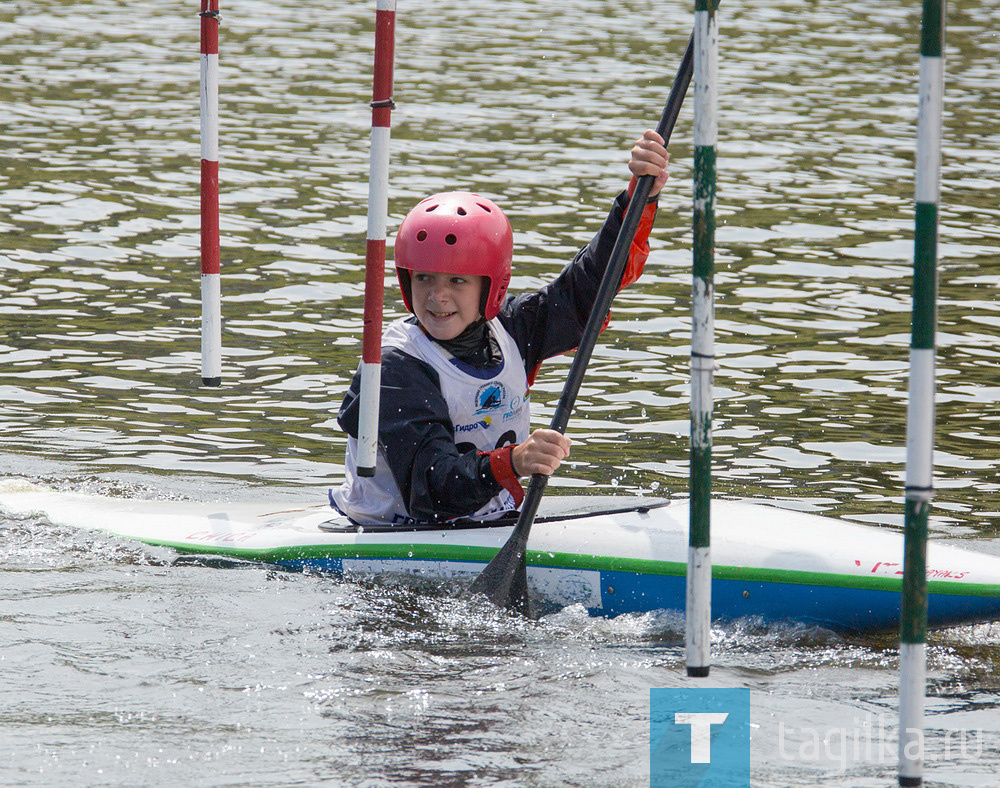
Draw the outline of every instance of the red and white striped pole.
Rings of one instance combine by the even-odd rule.
[[[395,14],[396,0],[376,0],[376,18],[371,140],[363,334],[358,441],[357,472],[359,476],[374,476],[376,465],[381,372],[381,336],[382,332],[388,198],[388,169],[392,100]]]
[[[221,386],[221,302],[220,267],[218,134],[218,54],[219,0],[201,0],[200,24],[201,40],[201,78],[200,101],[201,123],[201,284],[202,310],[201,339],[201,364],[202,384],[208,386]]]

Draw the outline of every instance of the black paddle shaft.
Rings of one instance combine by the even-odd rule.
[[[639,178],[624,218],[559,401],[549,427],[561,433],[565,432],[588,365],[620,284],[630,249],[655,178],[650,174]],[[533,474],[517,523],[509,539],[470,587],[470,592],[484,594],[497,605],[526,615],[530,614],[526,580],[526,550],[528,537],[548,480],[546,474]],[[692,34],[675,78],[657,129],[664,142],[668,143],[692,76],[694,43]]]

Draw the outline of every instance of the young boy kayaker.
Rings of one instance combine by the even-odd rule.
[[[335,507],[359,524],[443,524],[455,518],[492,519],[516,508],[524,497],[519,477],[553,473],[570,452],[570,439],[554,430],[529,428],[529,388],[543,360],[575,349],[582,335],[638,176],[651,175],[656,178],[632,246],[620,287],[633,283],[641,274],[649,249],[647,241],[656,211],[656,197],[666,181],[668,156],[661,137],[650,129],[633,145],[628,166],[634,181],[617,197],[601,229],[552,282],[537,291],[513,297],[505,295],[511,278],[512,232],[506,216],[493,201],[468,192],[448,192],[427,197],[409,212],[398,229],[395,244],[395,263],[404,305],[413,314],[390,325],[383,335],[377,468],[372,478],[356,475],[360,374],[355,375],[337,418],[348,437],[345,483],[330,494]]]

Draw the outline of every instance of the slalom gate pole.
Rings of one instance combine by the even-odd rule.
[[[923,0],[919,77],[919,102],[916,165],[916,204],[913,285],[913,302],[908,409],[904,523],[904,565],[901,618],[899,700],[899,759],[898,778],[900,786],[923,786],[924,708],[926,686],[927,579],[926,568],[928,521],[933,491],[933,474],[937,249],[941,132],[944,81],[943,48],[945,25],[945,0]]]
[[[376,0],[376,17],[370,163],[363,327],[363,341],[360,390],[361,411],[359,415],[357,472],[359,476],[373,477],[376,467],[381,371],[381,338],[382,334],[388,200],[388,169],[392,100],[396,0]]]
[[[200,93],[201,143],[201,291],[202,306],[201,329],[201,383],[206,386],[221,386],[221,302],[220,263],[218,131],[219,127],[218,96],[218,62],[219,0],[200,0],[200,52],[201,70]]]
[[[718,36],[715,0],[696,0],[695,11],[694,112],[694,175],[690,449],[690,515],[688,564],[686,580],[686,673],[694,678],[708,676],[710,667],[711,599],[710,515],[712,442],[712,381],[714,369],[714,255],[717,123],[716,118],[716,93]]]

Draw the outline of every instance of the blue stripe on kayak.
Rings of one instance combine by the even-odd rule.
[[[712,619],[731,619],[746,616],[761,616],[768,620],[792,620],[840,630],[866,630],[891,629],[899,626],[901,595],[899,591],[810,584],[723,579],[715,578],[712,582]],[[603,607],[589,609],[590,614],[612,617],[627,613],[642,613],[658,609],[683,610],[685,605],[686,583],[684,575],[654,575],[631,572],[601,570],[599,574]],[[935,627],[1000,619],[1000,597],[931,593],[929,597],[928,624]],[[340,556],[277,562],[288,569],[307,570],[337,575],[343,574],[343,564]],[[426,564],[428,559],[393,559]],[[435,575],[417,570],[413,573],[432,577]],[[469,563],[445,561],[433,563],[450,564]],[[565,567],[538,567],[559,570]]]
[[[721,579],[712,579],[712,617],[729,619],[756,614],[770,620],[788,619],[843,630],[893,629],[899,626],[901,594],[895,591],[772,582],[745,582]],[[653,577],[633,573],[601,572],[603,609],[590,612],[608,616],[647,611],[658,608],[683,610],[685,603],[685,577]],[[955,594],[929,594],[928,623],[937,627],[982,620],[994,620],[1000,616],[1000,599],[980,596],[966,596]]]

